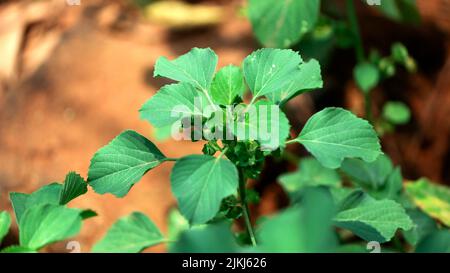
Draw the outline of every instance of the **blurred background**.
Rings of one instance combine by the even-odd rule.
[[[201,153],[202,143],[179,142],[166,140],[147,123],[139,119],[138,108],[167,81],[152,78],[154,63],[159,56],[166,56],[170,59],[187,52],[193,47],[211,47],[219,56],[219,67],[229,64],[239,65],[243,58],[261,46],[253,35],[251,25],[246,16],[246,0],[162,1],[142,0],[80,0],[0,1],[0,210],[12,210],[8,197],[9,191],[30,192],[47,183],[63,180],[68,171],[76,171],[86,178],[90,160],[95,151],[107,143],[124,129],[133,129],[149,137],[168,156],[177,157],[190,153]],[[411,109],[411,120],[394,131],[382,136],[383,151],[391,156],[395,164],[400,165],[405,178],[411,180],[425,176],[438,183],[450,185],[450,12],[450,0],[417,0],[421,19],[420,24],[401,24],[385,17],[371,7],[360,2],[357,6],[365,47],[388,52],[392,43],[399,41],[405,44],[417,64],[417,73],[397,72],[396,76],[386,81],[373,93],[374,115],[380,115],[378,106],[389,100],[403,101]],[[100,196],[91,192],[85,197],[75,200],[72,205],[81,208],[92,208],[100,215],[85,222],[81,234],[76,238],[81,244],[82,251],[89,251],[93,243],[99,240],[116,219],[133,211],[141,211],[147,215],[165,232],[167,211],[176,204],[170,192],[169,174],[173,164],[167,163],[150,172],[122,200],[109,195]],[[321,62],[325,86],[322,90],[297,97],[287,104],[287,113],[296,134],[311,115],[326,106],[340,106],[362,115],[364,98],[355,86],[352,75],[355,58],[352,50],[338,49],[331,52]],[[280,174],[296,168],[287,161],[268,159],[260,179],[252,183],[261,196],[261,203],[251,209],[255,216],[274,212],[288,203],[276,180]],[[17,226],[4,243],[9,244],[17,242]],[[46,251],[65,251],[65,245],[61,243],[48,247]],[[305,150],[294,147],[291,152],[299,156],[307,155]],[[164,247],[158,246],[150,251],[165,251]],[[303,54],[301,44],[295,48]]]

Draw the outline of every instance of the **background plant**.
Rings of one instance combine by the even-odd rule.
[[[354,0],[345,0],[345,11],[334,1],[316,0],[310,1],[296,0],[290,1],[260,0],[249,0],[247,10],[248,17],[252,24],[255,35],[261,44],[267,47],[292,48],[300,48],[307,56],[317,58],[322,61],[327,58],[333,48],[353,48],[355,52],[356,64],[354,68],[353,75],[358,88],[365,97],[365,118],[377,126],[377,131],[381,134],[392,131],[395,126],[407,123],[410,117],[410,111],[407,105],[401,102],[388,102],[384,105],[381,116],[373,118],[371,92],[384,80],[395,76],[397,67],[401,67],[412,73],[416,71],[417,67],[415,62],[404,45],[398,42],[392,45],[390,55],[383,57],[377,49],[372,49],[367,55],[361,35]],[[420,16],[416,8],[414,0],[401,0],[397,1],[381,1],[381,5],[372,5],[390,19],[400,22],[415,24],[420,23]]]

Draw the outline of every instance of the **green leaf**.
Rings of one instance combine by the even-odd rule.
[[[189,229],[189,222],[183,217],[178,209],[174,208],[169,212],[168,221],[168,238],[169,240],[174,242],[174,241],[178,240],[180,234],[185,230]]]
[[[370,92],[372,89],[376,87],[379,82],[380,78],[380,74],[378,68],[374,65],[370,63],[360,63],[355,67],[354,72],[354,77],[356,81],[356,83],[361,91],[366,94]]]
[[[236,97],[242,97],[245,90],[245,88],[242,71],[239,67],[232,65],[228,65],[219,70],[216,74],[213,80],[211,87],[211,94],[214,102],[223,105],[232,105]]]
[[[16,245],[14,245],[5,248],[1,250],[0,249],[0,253],[37,253],[37,251],[35,250],[20,246]]]
[[[87,184],[82,177],[74,172],[67,173],[67,175],[63,184],[56,183],[52,183],[44,186],[31,194],[27,194],[15,192],[10,193],[10,198],[18,223],[20,224],[23,213],[29,208],[39,205],[47,204],[62,205],[66,204],[77,197],[87,192]]]
[[[293,81],[297,79],[300,72],[299,67],[303,61],[301,57],[298,53],[291,50],[274,49],[264,48],[256,51],[246,57],[243,63],[243,70],[245,79],[253,95],[254,99],[261,96],[271,93],[278,93],[286,90],[289,88]]]
[[[289,84],[280,92],[273,92],[265,95],[273,102],[281,105],[285,103],[294,97],[302,93],[323,87],[323,83],[321,74],[321,70],[319,62],[313,59],[308,62],[303,62],[299,65],[298,70],[294,72],[295,77],[291,79]]]
[[[326,108],[311,117],[308,121],[298,137],[292,141],[302,143],[310,153],[324,166],[328,168],[339,168],[344,158],[360,158],[367,162],[373,162],[381,153],[379,141],[376,133],[371,125],[366,121],[357,117],[349,111],[339,108]]]
[[[78,174],[74,172],[69,172],[66,177],[60,194],[60,199],[59,204],[64,205],[66,204],[77,197],[86,193],[87,191],[87,184],[83,178]]]
[[[57,183],[51,183],[53,184],[46,185],[42,187],[36,191],[30,194],[27,194],[15,192],[10,193],[10,198],[16,217],[18,224],[20,225],[22,217],[26,210],[32,207],[45,204],[49,204],[58,205],[60,200],[61,190],[62,192],[62,185]]]
[[[382,1],[381,5],[378,5],[379,10],[384,13],[388,17],[396,21],[403,21],[409,23],[418,24],[421,20],[419,12],[416,5],[416,0],[397,0],[395,1]]]
[[[160,143],[165,141],[171,138],[172,134],[172,124],[170,125],[161,127],[157,127],[153,128],[153,130],[152,135],[155,140],[155,141]]]
[[[397,229],[409,230],[413,227],[413,223],[401,205],[391,200],[370,201],[362,202],[355,207],[339,212],[334,219],[336,226],[352,231],[356,235],[367,241],[377,241],[381,243],[388,241],[393,237]]]
[[[369,204],[375,200],[369,195],[367,193],[360,189],[353,189],[345,188],[345,189],[349,190],[345,192],[340,196],[336,196],[336,194],[334,194],[335,199],[337,206],[339,212],[355,208],[362,205]]]
[[[198,48],[193,48],[191,51],[181,56],[174,60],[170,61],[165,57],[161,57],[156,61],[154,73],[154,77],[160,76],[168,78],[179,82],[188,83],[192,85],[196,88],[203,91],[209,90],[217,64],[218,58],[214,51],[209,48],[204,49]]]
[[[361,187],[366,188],[377,189],[383,187],[388,177],[393,170],[393,165],[391,161],[388,157],[384,155],[380,155],[375,161],[371,162],[366,162],[362,160],[358,159],[347,159],[343,161],[341,168],[342,171],[351,178],[351,180]]]
[[[26,210],[23,215],[19,229],[20,245],[35,250],[37,250],[48,244],[72,237],[79,232],[82,224],[82,220],[78,209],[71,209],[61,205],[43,204],[45,205],[34,206]]]
[[[355,184],[363,188],[367,191],[374,197],[378,199],[389,199],[396,200],[399,198],[402,188],[402,184],[403,180],[400,168],[394,168],[390,158],[384,155],[380,155],[374,162],[365,162],[359,159],[345,159],[340,169],[351,179],[351,181]]]
[[[262,44],[267,47],[288,48],[295,44],[307,33],[313,29],[319,16],[320,4],[320,0],[279,0],[275,1],[271,0],[249,0],[248,12],[249,18],[252,24],[255,35]]]
[[[410,244],[415,245],[419,242],[423,240],[426,236],[438,230],[436,222],[426,214],[422,212],[418,209],[407,209],[407,212],[414,224],[413,229],[403,232],[405,238]]]
[[[91,161],[88,174],[88,183],[98,194],[111,193],[119,197],[126,195],[133,185],[139,181],[145,173],[161,164],[166,158],[158,149],[154,144],[144,137],[136,132],[128,130],[123,132],[104,147],[97,151]]]
[[[450,230],[440,230],[442,231],[437,231],[429,235],[420,242],[417,247],[416,250],[417,253],[450,253]]]
[[[383,108],[383,116],[386,120],[395,125],[399,125],[408,123],[411,117],[410,109],[409,109],[407,105],[401,102],[396,102],[390,101],[385,104]]]
[[[92,252],[113,253],[137,253],[151,246],[156,245],[164,241],[163,235],[152,221],[148,217],[143,214],[138,212],[135,212],[130,215],[119,219],[108,231],[104,238],[94,245]]]
[[[423,211],[427,214],[443,223],[448,227],[450,227],[450,188],[443,186],[435,184],[425,178],[423,178],[414,183],[406,183],[406,190],[407,194],[411,197],[414,203]]]
[[[164,85],[157,93],[144,104],[140,110],[140,117],[145,120],[149,121],[152,125],[158,128],[171,125],[184,118],[190,118],[196,116],[203,116],[203,109],[206,105],[206,101],[204,95],[196,90],[192,85],[184,83],[180,83],[176,84]]]
[[[11,223],[11,217],[8,212],[4,211],[2,212],[0,212],[0,246],[4,237],[8,234]]]
[[[90,209],[85,209],[87,210],[81,210],[80,213],[80,217],[84,220],[98,216],[98,214],[94,211]]]
[[[221,222],[192,228],[183,232],[171,250],[172,252],[179,253],[231,253],[238,252],[239,247],[236,243],[233,235],[230,230],[230,225],[225,222]]]
[[[377,191],[372,192],[372,194],[375,198],[380,199],[390,199],[399,201],[401,198],[403,187],[403,178],[402,176],[400,167],[398,167],[394,169],[394,170],[387,178],[384,187]]]
[[[324,167],[315,159],[311,157],[301,160],[297,171],[293,173],[283,175],[279,177],[280,184],[287,193],[291,195],[297,192],[303,188],[309,186],[327,186],[336,187],[340,186],[341,179],[338,173],[334,170]]]
[[[289,121],[284,113],[278,106],[268,101],[261,100],[245,109],[245,111],[238,113],[239,119],[234,125],[233,131],[236,136],[238,141],[257,140],[261,145],[261,149],[271,151],[275,150],[280,147],[284,147],[287,139],[289,137],[290,127]]]
[[[288,209],[263,222],[258,232],[258,250],[266,253],[271,252],[291,253],[294,252],[334,252],[337,245],[335,233],[332,228],[332,219],[335,213],[333,200],[329,191],[325,188],[307,188],[303,193],[300,204],[300,206],[295,206]]]
[[[171,173],[171,183],[172,191],[178,202],[182,215],[192,224],[202,224],[213,218],[219,210],[222,199],[236,192],[238,184],[238,174],[235,166],[229,161],[224,159],[203,155],[191,155],[182,158],[177,161]]]

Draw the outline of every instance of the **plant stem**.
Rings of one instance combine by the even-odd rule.
[[[351,30],[355,39],[355,43],[356,57],[358,62],[361,63],[365,61],[365,56],[363,44],[360,32],[358,20],[353,0],[347,0],[346,2],[347,14],[350,25]]]
[[[372,105],[371,101],[370,92],[368,92],[364,94],[365,104],[365,117],[371,124],[372,122]]]
[[[162,161],[173,161],[174,162],[178,160],[177,158],[166,158]]]
[[[229,147],[224,147],[221,151],[218,157],[217,156],[217,160],[221,159],[226,152],[228,151]]]
[[[296,140],[298,139],[292,139],[285,142],[286,146],[287,145],[299,142]]]
[[[207,100],[210,106],[211,105],[214,109],[216,112],[218,109],[217,105],[215,104],[209,94],[207,89],[201,88],[201,89]]]
[[[361,35],[357,16],[355,6],[353,0],[346,0],[347,15],[350,25],[351,30],[355,39],[355,46],[356,58],[358,63],[362,63],[366,61],[363,44]],[[370,92],[364,93],[365,105],[365,118],[372,124],[372,105],[371,101]]]
[[[257,245],[256,239],[250,219],[250,214],[246,198],[246,179],[243,170],[244,169],[238,168],[239,172],[239,192],[241,203],[243,210],[243,214],[247,231],[251,241],[252,245],[255,246]]]

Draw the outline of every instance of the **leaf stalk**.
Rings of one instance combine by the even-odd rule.
[[[238,168],[239,172],[239,192],[241,203],[243,210],[243,215],[247,232],[250,238],[251,242],[253,246],[257,246],[257,242],[256,239],[251,222],[250,218],[250,214],[247,201],[246,198],[246,180],[244,172],[242,168]]]

